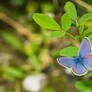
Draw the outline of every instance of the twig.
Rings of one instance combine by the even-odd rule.
[[[80,45],[76,39],[76,41],[72,39],[73,40],[71,40],[73,45],[79,48],[80,46]]]
[[[20,87],[18,79],[15,83],[15,92],[21,92],[21,88]]]
[[[74,36],[71,34],[67,32],[65,32],[66,34],[75,40],[76,40]]]
[[[61,31],[65,33],[65,34],[69,36],[73,39],[76,40],[74,36],[71,34],[67,32],[65,32],[62,28]]]
[[[88,10],[92,10],[92,6],[81,0],[71,0],[74,2],[84,7]]]

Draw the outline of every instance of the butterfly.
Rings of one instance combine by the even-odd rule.
[[[90,43],[87,37],[85,37],[82,41],[82,42],[79,49],[78,56],[74,58],[70,57],[63,57],[57,58],[58,63],[63,66],[67,68],[72,68],[72,71],[75,75],[80,76],[84,75],[89,71],[87,70],[91,70],[92,68],[92,60],[91,47]]]

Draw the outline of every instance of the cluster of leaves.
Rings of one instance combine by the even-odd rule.
[[[36,23],[42,27],[46,29],[53,30],[51,33],[51,37],[53,38],[57,38],[62,37],[66,35],[67,35],[78,41],[81,41],[84,37],[88,36],[89,39],[92,44],[92,37],[91,32],[92,34],[92,30],[91,28],[87,28],[86,23],[88,23],[88,21],[92,20],[92,14],[90,13],[85,14],[78,19],[77,14],[77,12],[75,6],[72,2],[67,2],[64,7],[65,12],[64,14],[61,18],[61,26],[53,19],[49,16],[41,13],[34,13],[33,18]],[[66,56],[68,57],[77,56],[78,52],[78,48],[73,46],[69,46],[71,47],[67,47],[61,50],[60,53],[61,56]],[[92,90],[92,84],[91,82],[81,81],[77,81],[75,84],[78,89],[83,91],[88,90]],[[74,28],[78,29],[79,34],[75,36],[74,36],[67,31],[69,30],[73,27],[76,27]],[[92,77],[92,72],[90,71],[87,75],[88,77]]]
[[[33,17],[34,21],[42,27],[46,29],[53,30],[51,33],[51,37],[53,38],[57,38],[62,37],[65,35],[68,35],[74,39],[79,41],[83,39],[81,38],[87,37],[85,36],[89,36],[89,38],[91,41],[92,42],[90,33],[92,33],[92,29],[88,28],[89,29],[84,30],[85,23],[89,20],[92,19],[92,14],[90,13],[85,14],[79,19],[78,20],[77,13],[76,9],[73,3],[71,2],[67,2],[64,7],[65,12],[63,16],[61,18],[61,26],[53,19],[49,16],[45,14],[39,13],[34,13]],[[60,55],[63,56],[76,56],[78,51],[78,48],[73,46],[65,48],[61,51],[60,50]],[[79,35],[76,35],[75,37],[71,34],[66,31],[70,30],[72,27],[72,26],[77,28],[78,30],[79,28]],[[66,53],[66,51],[68,52],[70,53]]]
[[[21,82],[21,84],[18,83],[18,84],[21,88],[22,82],[25,77],[29,75],[33,75],[33,74],[36,74],[42,72],[42,69],[44,68],[45,64],[47,64],[45,61],[47,61],[45,60],[46,57],[51,59],[50,54],[48,49],[49,49],[49,45],[47,38],[45,37],[46,34],[45,34],[45,30],[43,29],[39,29],[38,26],[35,25],[35,24],[31,18],[33,12],[38,12],[39,9],[41,10],[41,12],[47,13],[47,12],[50,13],[50,12],[53,12],[55,10],[54,4],[48,1],[47,3],[46,1],[44,2],[44,0],[43,0],[43,2],[40,3],[40,4],[38,4],[39,1],[30,0],[10,0],[10,1],[8,1],[8,3],[5,0],[3,1],[1,1],[5,3],[5,6],[2,3],[0,4],[0,11],[3,12],[3,14],[5,14],[6,17],[9,17],[9,19],[13,20],[13,19],[16,20],[16,23],[18,23],[18,19],[20,21],[20,24],[23,24],[26,25],[26,27],[29,27],[29,30],[32,30],[30,31],[30,34],[32,34],[31,40],[28,38],[27,34],[25,37],[24,35],[21,34],[21,36],[20,36],[20,32],[16,32],[17,30],[16,29],[15,30],[12,27],[13,24],[12,21],[10,21],[8,20],[8,22],[9,22],[8,25],[7,25],[7,20],[4,21],[4,22],[6,22],[4,25],[7,25],[7,26],[0,26],[3,27],[1,28],[1,35],[0,36],[2,36],[1,41],[3,37],[3,41],[5,42],[2,44],[7,44],[7,47],[4,47],[2,46],[0,47],[1,49],[4,48],[4,51],[1,52],[0,55],[1,55],[2,52],[6,53],[6,49],[7,49],[7,47],[11,50],[8,50],[7,54],[11,56],[12,59],[9,60],[5,60],[1,63],[1,61],[0,61],[0,66],[1,66],[0,72],[1,74],[0,74],[0,79],[3,79],[3,81],[9,81],[9,84],[11,84],[11,86],[7,88],[7,87],[5,87],[7,85],[7,82],[6,83],[4,83],[4,86],[3,89],[1,88],[1,86],[0,86],[0,92],[6,92],[9,91],[10,92],[12,88],[12,89],[15,90],[15,86],[12,85],[14,81],[14,85],[16,85],[16,82]],[[6,61],[10,63],[8,65],[6,63],[3,62]],[[7,27],[8,25],[10,25],[9,27],[9,30],[7,30]],[[38,28],[39,32],[33,30],[36,30]],[[6,91],[2,91],[2,90],[7,89]],[[46,92],[48,92],[49,90],[48,88]],[[6,11],[7,10],[7,13],[6,12],[4,13],[4,11]],[[8,31],[13,30],[11,32]],[[46,44],[42,46],[42,44]],[[11,48],[9,47],[8,46],[11,46]],[[39,5],[40,5],[40,8],[39,8]],[[25,90],[22,88],[21,89]],[[6,5],[8,5],[7,7]],[[12,6],[13,8],[11,8]],[[3,21],[1,23],[3,23]],[[10,24],[12,24],[11,26]],[[2,32],[2,30],[4,31]],[[13,48],[12,50],[11,48]],[[3,63],[5,64],[3,65]],[[13,92],[15,92],[14,90]],[[6,15],[9,15],[9,16]],[[22,18],[22,21],[21,21]],[[22,32],[22,30],[21,31]]]
[[[35,69],[35,70],[40,72],[41,70],[39,71],[39,67],[40,67],[41,62],[40,63],[38,57],[37,57],[37,51],[39,51],[39,44],[38,43],[32,42],[31,43],[30,42],[28,43],[29,47],[27,49],[26,46],[19,39],[13,36],[14,36],[4,32],[2,33],[2,36],[9,43],[13,46],[18,50],[25,55],[28,56],[29,60],[33,61],[31,63],[33,66],[34,69]],[[8,71],[8,69],[5,70]],[[18,71],[15,69],[15,71]],[[13,71],[11,70],[13,72]],[[31,59],[30,58],[31,58]],[[11,68],[12,69],[12,68]],[[9,69],[10,70],[10,69]]]

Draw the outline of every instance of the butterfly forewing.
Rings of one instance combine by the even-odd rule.
[[[57,59],[59,64],[65,67],[70,68],[74,65],[75,65],[74,58],[68,57],[61,57]]]
[[[88,38],[84,38],[80,46],[78,56],[79,56],[83,57],[89,53],[91,53],[91,46],[89,41]]]

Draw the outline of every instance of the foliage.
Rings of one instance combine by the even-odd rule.
[[[92,84],[88,83],[90,82],[82,81],[77,81],[75,84],[76,88],[77,88],[82,91],[85,91],[92,90]]]
[[[24,0],[11,0],[11,3],[17,6],[19,6],[23,4],[24,2]]]
[[[3,77],[9,80],[14,80],[16,78],[22,78],[23,76],[22,70],[21,72],[19,69],[18,69],[11,67],[6,67],[8,66],[2,68],[3,70]]]
[[[52,2],[48,0],[47,1],[43,0],[41,2],[34,0],[12,0],[5,2],[5,0],[0,2],[0,20],[2,20],[0,23],[0,38],[1,36],[0,43],[0,51],[0,68],[1,66],[0,73],[0,82],[4,82],[0,84],[0,92],[7,92],[7,91],[11,92],[15,92],[15,90],[20,90],[24,92],[25,92],[25,89],[23,89],[22,84],[24,79],[28,76],[35,74],[42,73],[44,73],[49,77],[47,78],[51,77],[52,84],[50,85],[49,86],[49,81],[45,88],[41,91],[44,92],[66,92],[65,90],[65,86],[61,84],[67,84],[65,75],[60,71],[58,71],[57,66],[57,64],[53,61],[55,61],[59,51],[61,57],[62,56],[73,57],[77,56],[78,52],[78,48],[76,44],[78,44],[79,45],[81,41],[84,37],[88,37],[92,45],[92,14],[89,12],[85,14],[84,10],[80,15],[80,11],[78,8],[81,6],[77,6],[77,9],[73,3],[69,1],[67,2],[63,0],[57,2],[57,0]],[[91,79],[92,75],[92,71],[89,71],[85,76],[78,78],[82,80],[80,81],[79,82],[77,78],[75,83],[75,87],[81,91],[85,91],[92,90],[92,83]],[[65,3],[64,7],[64,11],[63,13],[63,8],[61,8],[63,3]],[[59,74],[60,78],[57,77]],[[83,15],[80,17],[78,16]],[[74,78],[76,78],[75,75]],[[38,24],[39,26],[36,25]],[[55,39],[50,39],[53,38]],[[59,82],[56,81],[58,80]]]
[[[69,17],[68,13],[65,13],[62,17],[61,21],[62,27],[63,30],[66,31],[70,29],[71,27],[71,22],[72,24],[70,16]]]
[[[92,45],[92,35],[91,33],[88,37]]]
[[[65,12],[69,14],[68,15],[72,18],[70,19],[76,20],[77,18],[77,12],[75,6],[72,2],[67,2],[64,7]]]
[[[43,14],[35,13],[33,16],[33,18],[36,22],[38,24],[42,27],[47,29],[54,30],[60,30],[60,26],[56,23],[56,21],[51,18],[47,15]]]
[[[89,39],[92,44],[92,37],[91,32],[92,34],[92,29],[90,28],[86,28],[86,30],[84,30],[86,26],[85,25],[88,21],[92,19],[92,14],[90,13],[85,14],[78,19],[77,14],[77,12],[75,6],[71,1],[70,3],[70,1],[66,3],[64,7],[65,12],[61,18],[61,26],[63,27],[59,27],[59,25],[55,23],[54,24],[54,19],[52,23],[51,24],[49,20],[51,19],[52,20],[50,17],[47,19],[48,21],[47,20],[45,25],[44,20],[45,19],[47,18],[45,16],[48,16],[43,14],[38,13],[37,17],[36,15],[34,12],[33,18],[37,24],[38,24],[42,27],[46,29],[55,30],[57,31],[52,31],[51,36],[53,38],[64,37],[66,35],[70,36],[72,38],[77,42],[77,41],[80,42],[84,37],[88,36]],[[68,46],[70,47],[67,47],[61,50],[60,53],[61,56],[65,56],[70,57],[77,56],[78,52],[78,48],[73,46]],[[82,91],[92,90],[92,84],[91,82],[83,81],[77,81],[75,84],[76,88],[77,88]],[[72,26],[76,28],[77,30],[78,28],[79,35],[74,36],[70,33],[68,32],[71,28],[72,30]],[[87,75],[85,76],[92,77],[92,72],[89,71]],[[44,16],[40,16],[41,15],[42,15]],[[36,17],[34,17],[35,15]],[[59,30],[61,31],[58,31]]]
[[[48,12],[53,12],[55,9],[54,4],[49,2],[44,2],[43,4],[42,2],[41,8],[42,6],[42,11],[45,12],[50,13]]]
[[[19,40],[13,36],[7,33],[2,33],[3,38],[9,43],[13,45],[14,47],[18,49],[22,52],[24,52],[24,47],[22,43],[19,41],[21,40]]]
[[[78,20],[79,25],[84,25],[86,21],[90,20],[92,18],[92,14],[90,13],[83,15],[79,20],[79,22]]]
[[[61,50],[60,53],[61,56],[69,56],[67,57],[77,56],[78,55],[78,51],[79,49],[75,47],[71,46],[69,47],[67,47]]]
[[[63,37],[64,36],[64,32],[60,31],[53,31],[51,34],[51,38],[56,38]]]

